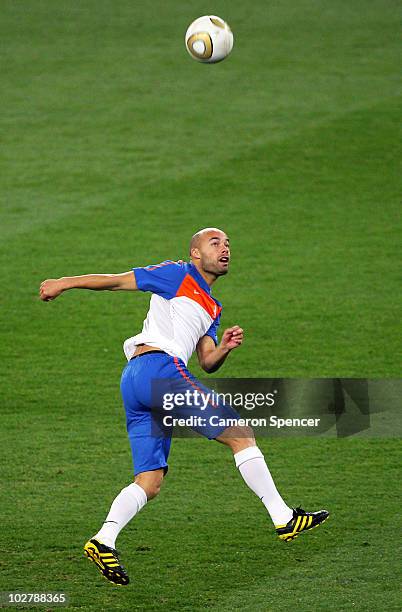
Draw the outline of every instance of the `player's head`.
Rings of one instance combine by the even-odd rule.
[[[228,272],[230,260],[230,253],[229,240],[227,236],[222,230],[215,228],[204,228],[193,235],[190,244],[190,256],[194,264],[203,271],[216,277],[224,275]]]

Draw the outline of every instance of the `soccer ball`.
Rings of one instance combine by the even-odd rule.
[[[227,23],[220,18],[214,15],[207,15],[199,18],[192,22],[188,28],[185,35],[185,42],[186,48],[193,59],[205,63],[216,63],[226,58],[233,48],[233,34]]]

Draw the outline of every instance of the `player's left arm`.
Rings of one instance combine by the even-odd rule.
[[[236,325],[225,330],[222,336],[221,342],[216,346],[212,338],[207,335],[203,336],[199,341],[196,348],[199,364],[207,373],[212,373],[218,370],[224,362],[231,351],[241,345],[243,341],[243,329]]]

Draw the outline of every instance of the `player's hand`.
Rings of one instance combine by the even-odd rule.
[[[243,341],[243,329],[237,325],[232,327],[225,330],[222,337],[220,345],[224,349],[231,350],[241,345]]]
[[[41,300],[45,301],[49,301],[53,300],[59,296],[62,292],[64,288],[61,280],[55,279],[49,279],[42,282],[40,286],[39,295]]]

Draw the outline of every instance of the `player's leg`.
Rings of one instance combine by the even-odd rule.
[[[136,515],[145,505],[159,493],[166,469],[162,467],[157,469],[138,473],[135,477],[135,482],[122,489],[113,502],[106,518],[100,530],[85,544],[84,549],[86,556],[95,563],[100,571],[110,582],[121,585],[129,584],[129,578],[126,571],[119,558],[119,554],[115,548],[115,541],[120,532]]]
[[[164,477],[164,471],[162,468],[155,470],[143,472],[135,476],[135,482],[122,489],[113,502],[106,518],[101,528],[93,537],[93,538],[114,549],[116,540],[120,532],[148,502],[158,494]]]
[[[283,500],[276,487],[262,453],[256,445],[253,432],[250,427],[232,426],[227,428],[214,439],[230,447],[233,453],[236,466],[249,488],[260,498],[267,510],[275,526],[279,538],[288,542],[297,537],[300,532],[311,529],[318,526],[328,518],[329,514],[325,509],[315,512],[306,512],[301,508],[290,508]]]
[[[232,426],[227,428],[218,436],[214,439],[226,445],[232,450],[236,466],[248,487],[259,497],[266,508],[275,526],[286,524],[292,519],[293,511],[283,500],[276,487],[261,450],[256,445],[253,431],[250,427],[242,426]]]
[[[261,450],[257,447],[252,429],[248,427],[232,424],[240,418],[236,411],[229,405],[223,402],[209,389],[194,377],[182,362],[175,358],[173,362],[170,382],[173,393],[179,393],[182,398],[185,392],[186,406],[176,406],[172,411],[179,416],[202,416],[202,424],[192,427],[199,433],[211,439],[215,439],[231,448],[237,467],[244,480],[251,490],[260,498],[268,512],[276,528],[280,538],[289,541],[297,536],[299,532],[316,526],[325,520],[329,514],[326,510],[313,513],[307,513],[300,508],[294,509],[289,507],[283,500],[276,487]],[[201,411],[194,395],[195,390],[204,400]],[[189,404],[188,396],[193,398]]]
[[[135,517],[145,504],[159,493],[164,476],[167,471],[167,460],[170,449],[171,439],[161,436],[153,435],[151,411],[139,400],[139,394],[143,400],[145,395],[137,393],[132,379],[142,380],[143,387],[147,387],[147,373],[152,375],[152,368],[144,363],[147,359],[144,355],[142,362],[130,363],[123,372],[121,388],[126,412],[127,428],[132,453],[134,468],[134,482],[123,488],[114,500],[107,516],[101,528],[85,545],[84,549],[87,557],[94,561],[101,572],[108,580],[116,584],[128,584],[129,580],[127,573],[121,564],[115,546],[116,539],[122,529]]]
[[[263,456],[255,441],[253,430],[249,427],[236,425],[228,427],[224,424],[236,422],[240,417],[236,411],[229,405],[225,403],[191,373],[181,361],[173,358],[170,374],[170,388],[173,395],[186,398],[185,405],[179,404],[175,405],[172,396],[172,413],[177,417],[199,416],[203,421],[192,428],[209,439],[214,439],[230,447],[234,455],[236,465],[246,483],[259,497],[267,509],[275,525],[287,524],[293,515],[293,510],[286,505],[276,488]]]
[[[135,516],[144,506],[147,502],[154,498],[159,493],[165,472],[164,467],[155,470],[143,472],[135,476],[135,482],[122,489],[113,502],[105,521],[100,529],[85,545],[84,550],[87,557],[95,563],[101,572],[110,582],[120,585],[125,585],[129,583],[129,577],[119,558],[119,554],[115,548],[115,541],[120,532]]]
[[[121,530],[145,505],[150,500],[158,494],[167,468],[167,460],[170,449],[171,439],[157,433],[153,427],[152,414],[149,406],[151,402],[151,380],[158,360],[150,356],[144,355],[129,362],[123,372],[121,383],[121,389],[126,416],[126,425],[132,453],[134,472],[134,482],[124,488],[118,495],[113,502],[108,515],[102,527],[94,537],[108,546],[114,548],[116,539]],[[157,368],[155,374],[159,374]]]

